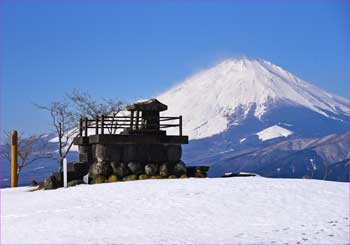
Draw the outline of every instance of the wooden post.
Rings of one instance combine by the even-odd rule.
[[[180,115],[179,118],[179,133],[181,137],[182,135],[182,115]]]
[[[84,119],[80,118],[80,124],[79,128],[80,126],[79,131],[79,136],[82,136],[83,130],[83,120]]]
[[[16,130],[15,130],[11,132],[11,187],[17,187],[18,181],[18,164],[17,160],[18,152],[18,134]]]
[[[103,136],[104,132],[104,115],[102,115],[101,118],[101,133]]]
[[[130,122],[130,129],[133,130],[133,125],[134,115],[134,111],[131,111]]]
[[[87,138],[88,134],[88,119],[89,118],[85,117],[85,135]]]
[[[140,129],[139,128],[139,111],[136,111],[136,130]]]
[[[99,120],[97,115],[96,118],[96,123],[95,134],[98,135],[98,128],[99,124],[98,126]]]

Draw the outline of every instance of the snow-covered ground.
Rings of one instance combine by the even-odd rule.
[[[240,178],[150,180],[94,185],[83,185],[66,189],[29,192],[29,187],[1,190],[1,243],[12,244],[112,244],[124,243],[133,244],[199,244],[276,243],[341,244],[349,243],[349,183],[342,183],[313,180],[289,179],[270,179],[258,177]]]

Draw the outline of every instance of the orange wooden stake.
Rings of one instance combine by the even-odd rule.
[[[11,132],[11,187],[17,187],[18,183],[18,172],[17,174],[18,168],[18,164],[17,160],[18,152],[18,134],[16,130],[15,130]]]

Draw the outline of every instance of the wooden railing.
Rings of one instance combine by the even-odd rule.
[[[179,135],[182,136],[182,116],[176,117],[159,117],[159,123],[155,123],[151,124],[148,122],[144,122],[140,117],[133,118],[126,116],[107,116],[103,115],[97,117],[93,119],[86,118],[80,118],[80,122],[79,133],[80,136],[89,136],[89,129],[94,129],[96,135],[101,134],[117,134],[119,129],[128,129],[132,132],[144,131],[142,132],[152,131],[175,127],[178,127],[179,131]]]

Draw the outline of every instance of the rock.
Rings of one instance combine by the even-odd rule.
[[[151,176],[150,179],[163,179],[163,177],[159,175],[155,175],[157,176]]]
[[[199,178],[206,178],[207,176],[207,174],[202,172],[196,172],[194,175],[194,177]]]
[[[167,178],[172,179],[176,179],[178,177],[175,175],[171,175]]]
[[[108,183],[118,182],[117,181],[119,180],[117,176],[118,175],[113,175],[115,174],[111,175],[110,175],[108,179]]]
[[[112,170],[113,174],[114,173],[117,171],[118,167],[122,166],[121,165],[121,163],[116,161],[111,161],[110,163]]]
[[[128,168],[127,163],[119,163],[111,162],[113,163],[112,170],[113,174],[117,175],[118,178],[121,179],[126,176],[130,175],[131,173],[130,169]]]
[[[96,184],[105,183],[106,181],[106,177],[102,175],[99,175],[95,176],[96,177],[92,180],[92,184]]]
[[[64,186],[63,185],[63,172],[53,172],[51,176],[55,177],[55,181],[58,189],[59,186],[60,187]]]
[[[75,170],[75,166],[74,168],[75,164],[72,162],[68,162],[67,165],[67,171],[70,172],[74,172]]]
[[[209,166],[196,166],[196,169],[201,171],[202,172],[207,172],[209,170]]]
[[[190,177],[198,177],[200,178],[207,177],[207,174],[206,174],[209,169],[209,166],[189,166],[191,167],[187,167],[187,175]]]
[[[187,178],[189,177],[185,174],[184,174],[180,176],[181,179],[186,178]]]
[[[69,187],[76,186],[77,185],[84,184],[84,181],[82,180],[71,180],[73,181],[69,181],[67,185]]]
[[[44,189],[47,190],[57,189],[58,187],[57,181],[55,177],[54,176],[50,176],[49,178],[44,181]]]
[[[141,174],[139,177],[139,180],[151,179],[149,178],[151,177],[145,174]]]
[[[145,167],[145,174],[150,176],[155,175],[157,174],[158,168],[157,164],[152,164],[153,163],[149,164],[146,164]]]
[[[135,162],[130,162],[129,164],[128,162],[128,167],[132,173],[132,174],[137,175],[139,175],[143,173],[144,171],[143,165],[141,163]]]
[[[123,181],[128,181],[137,180],[138,178],[138,176],[134,174],[133,175],[129,175],[123,178]]]
[[[96,177],[94,176],[102,175],[106,177],[110,175],[112,172],[112,168],[108,162],[102,161],[98,158],[98,162],[91,165],[89,171],[89,176],[94,179]]]
[[[169,165],[165,163],[161,165],[160,164],[159,171],[159,175],[163,177],[168,177],[169,173]]]
[[[107,146],[100,144],[96,144],[94,149],[95,151],[95,155],[97,159],[101,159],[101,161],[105,161],[110,159],[109,158],[107,150]]]
[[[181,161],[179,162],[174,165],[174,169],[173,171],[176,176],[180,177],[182,175],[187,173],[187,170],[185,164]]]
[[[38,181],[39,188],[37,189],[43,189],[44,187],[44,181],[40,181],[39,183]]]
[[[79,145],[79,160],[80,162],[84,162],[88,163],[92,161],[92,149],[91,145]]]
[[[33,187],[38,186],[39,185],[37,181],[34,180],[32,181],[30,186]]]
[[[78,179],[83,179],[84,175],[86,175],[89,171],[89,164],[86,162],[76,162],[72,165],[74,165],[74,172],[75,178],[71,180]]]

